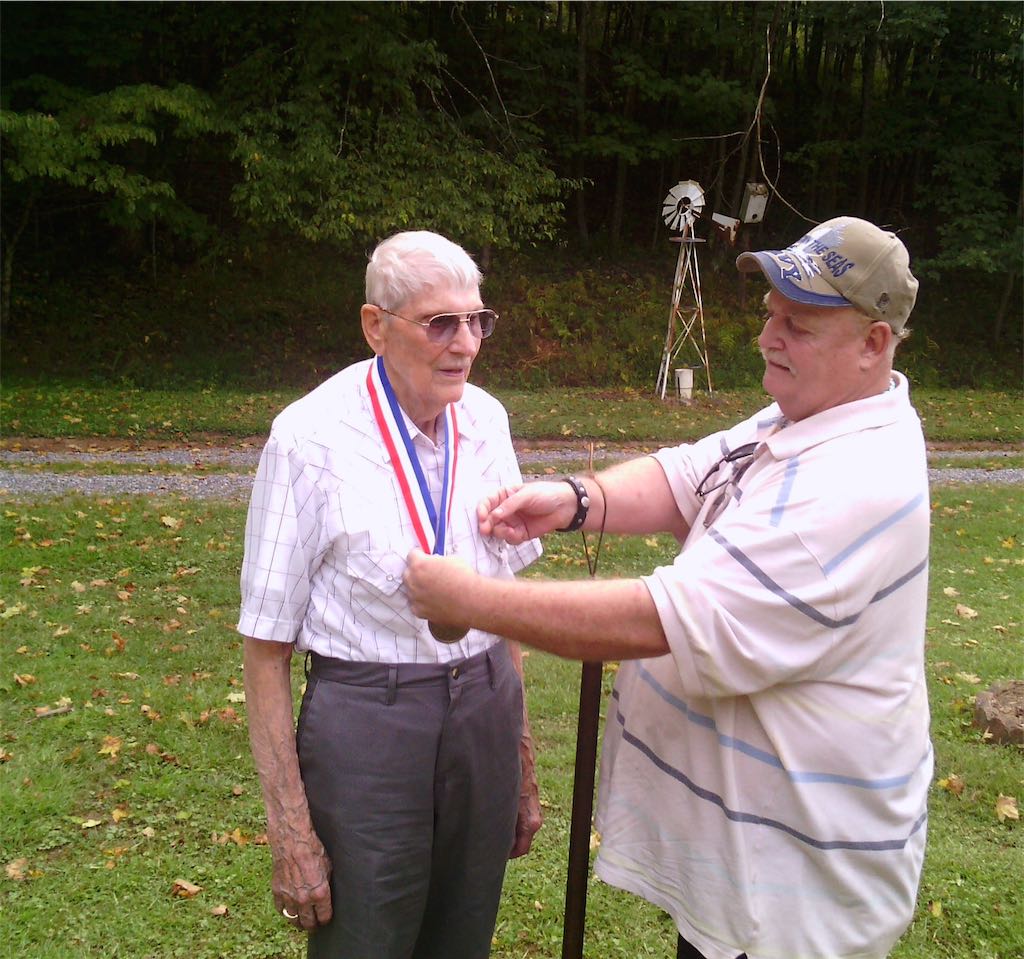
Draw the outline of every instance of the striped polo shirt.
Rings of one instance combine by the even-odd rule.
[[[609,709],[602,759],[598,822],[602,840],[596,870],[601,879],[651,900],[673,917],[682,935],[710,959],[823,959],[884,957],[912,918],[925,845],[926,799],[933,766],[924,666],[930,507],[924,441],[905,378],[896,373],[892,390],[788,424],[775,404],[728,431],[656,455],[691,531],[674,563],[645,576],[672,652],[662,657],[622,664]],[[694,490],[720,459],[748,443],[750,454],[714,469],[704,498]]]

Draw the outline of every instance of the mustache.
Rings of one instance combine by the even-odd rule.
[[[780,366],[786,369],[792,374],[793,370],[789,362],[777,351],[762,349],[760,351],[765,362]]]

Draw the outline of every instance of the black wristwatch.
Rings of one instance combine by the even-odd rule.
[[[569,484],[575,493],[577,501],[576,513],[570,523],[565,527],[557,529],[558,532],[573,532],[579,530],[583,525],[589,512],[590,499],[586,489],[577,477],[566,477],[562,480]]]

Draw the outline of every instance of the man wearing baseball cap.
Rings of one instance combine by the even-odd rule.
[[[504,488],[479,505],[481,532],[513,544],[554,531],[672,532],[682,545],[674,562],[640,578],[569,583],[484,579],[459,562],[412,552],[405,580],[415,614],[492,631],[565,657],[589,661],[622,660],[606,717],[597,823],[602,839],[595,869],[600,879],[641,896],[669,912],[678,930],[678,956],[711,959],[879,959],[887,954],[913,915],[925,844],[927,792],[933,765],[923,658],[928,569],[929,503],[924,440],[905,377],[893,370],[893,357],[917,295],[907,251],[898,237],[858,218],[839,217],[819,225],[786,249],[741,254],[738,269],[762,272],[769,284],[765,325],[757,341],[765,362],[763,384],[776,402],[731,429],[587,476]]]

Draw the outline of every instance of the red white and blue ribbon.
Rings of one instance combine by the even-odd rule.
[[[458,429],[454,405],[450,403],[445,409],[443,419],[445,468],[439,506],[436,510],[398,401],[386,372],[382,357],[378,356],[370,365],[366,382],[375,418],[390,458],[420,546],[425,552],[443,555],[451,515],[458,454]]]

